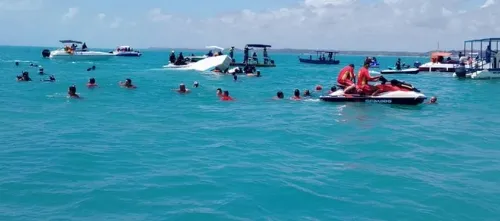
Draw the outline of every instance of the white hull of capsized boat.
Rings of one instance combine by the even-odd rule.
[[[179,65],[169,64],[162,67],[166,68],[170,68],[182,70],[191,70],[202,71],[206,71],[217,68],[221,70],[225,70],[229,68],[230,65],[232,60],[226,55],[220,55],[222,56],[218,56],[210,57],[206,58],[197,62],[189,63],[186,65]]]
[[[466,78],[474,79],[478,80],[489,79],[500,79],[500,70],[479,70],[481,71],[477,71],[470,73],[466,74]],[[458,77],[455,72],[453,75],[454,77]]]
[[[63,50],[55,50],[50,53],[50,58],[53,59],[71,59],[78,60],[76,59],[85,60],[99,60],[108,59],[114,56],[112,53],[101,52],[97,51],[76,51],[72,53],[69,53]]]

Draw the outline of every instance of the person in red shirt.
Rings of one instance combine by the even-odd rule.
[[[355,86],[353,82],[355,77],[354,74],[354,64],[349,64],[349,65],[345,67],[340,71],[337,79],[337,83],[340,85],[345,86],[345,88],[344,92],[347,92],[355,88]]]
[[[223,94],[223,96],[221,98],[222,101],[233,101],[233,98],[229,96],[229,92],[228,91],[224,91]]]
[[[381,76],[374,77],[370,76],[369,71],[368,69],[371,63],[371,61],[370,60],[366,60],[363,67],[362,67],[358,73],[356,88],[359,92],[363,93],[366,95],[370,95],[375,94],[373,93],[377,91],[377,87],[368,84],[368,82],[372,81],[377,81],[380,77]]]

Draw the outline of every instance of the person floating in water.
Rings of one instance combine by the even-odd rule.
[[[87,69],[87,71],[92,71],[96,69],[96,67],[94,64],[93,66]]]
[[[294,92],[294,96],[293,96],[289,99],[294,100],[301,100],[300,93],[301,92],[297,89],[295,89]]]
[[[17,81],[31,81],[33,80],[29,77],[29,73],[25,71],[24,71],[21,76],[17,76]]]
[[[93,88],[98,86],[98,84],[96,82],[95,78],[90,78],[87,84],[88,89],[89,88]]]
[[[127,78],[125,82],[121,82],[121,81],[119,82],[120,86],[131,89],[135,89],[136,87],[136,86],[132,84],[132,80],[129,78]]]
[[[437,97],[433,96],[434,97],[431,97],[429,102],[427,103],[430,104],[437,104]]]
[[[198,88],[199,86],[199,84],[196,80],[193,85],[193,87]]]
[[[316,91],[321,91],[323,89],[321,85],[317,85],[315,88]]]
[[[342,86],[345,87],[344,92],[344,93],[348,93],[349,92],[355,88],[354,79],[355,79],[354,70],[354,64],[349,64],[349,65],[340,70],[337,80],[337,83]]]
[[[16,66],[19,66],[19,62],[17,60],[15,63]]]
[[[41,67],[40,66],[38,74],[40,75],[44,75],[45,73],[44,74],[44,69]]]
[[[254,74],[252,73],[248,73],[247,76],[250,77],[261,77],[261,75],[260,71],[258,71]]]
[[[278,91],[275,97],[273,98],[276,99],[283,99],[284,97],[284,93],[282,91]]]
[[[47,82],[52,82],[56,81],[56,79],[54,75],[50,75],[49,78],[50,79],[43,79],[40,81]]]
[[[311,94],[309,90],[307,88],[304,92],[304,95],[302,96],[307,97],[311,97]]]
[[[371,95],[375,93],[376,93],[377,89],[376,87],[369,84],[368,83],[368,82],[373,81],[377,81],[380,77],[381,76],[374,77],[370,76],[368,68],[369,68],[371,62],[372,61],[369,60],[365,61],[364,65],[360,70],[358,73],[357,81],[356,85],[356,89],[360,92],[366,95]]]
[[[185,86],[182,82],[179,86],[179,89],[176,89],[177,92],[183,94],[189,93],[191,91],[185,87],[187,86]]]
[[[223,101],[231,101],[235,100],[230,96],[229,97],[229,93],[226,89],[226,91],[224,91],[222,96],[221,99]]]
[[[234,81],[237,81],[238,79],[237,75],[234,73],[233,72],[233,77]]]
[[[68,97],[71,98],[81,98],[76,92],[76,87],[77,86],[73,85],[69,87],[68,90]]]
[[[216,95],[219,97],[222,97],[223,95],[222,89],[220,88],[219,87],[216,91]]]

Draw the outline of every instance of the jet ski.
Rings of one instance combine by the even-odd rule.
[[[379,80],[381,83],[375,86],[382,92],[375,96],[360,94],[356,93],[354,94],[344,94],[343,85],[337,85],[341,88],[337,90],[328,95],[318,97],[320,100],[328,102],[356,102],[375,103],[390,104],[413,105],[417,105],[423,103],[426,98],[426,96],[420,92],[417,88],[413,87],[411,84],[394,79],[387,83],[388,81],[382,75]]]

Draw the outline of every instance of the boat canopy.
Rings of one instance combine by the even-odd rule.
[[[60,40],[60,43],[67,44],[71,43],[74,44],[82,44],[84,43],[80,41],[70,40]]]
[[[453,54],[452,53],[446,52],[435,52],[431,54],[431,58],[438,58],[440,56],[445,57],[449,57]]]
[[[260,48],[269,48],[273,47],[271,45],[259,44],[248,44],[245,46],[249,47]]]
[[[328,53],[337,54],[340,52],[334,51],[330,51],[318,50],[320,51],[316,51],[316,53]]]
[[[482,39],[478,39],[468,40],[463,43],[466,43],[482,42],[500,42],[500,38],[486,38]]]
[[[207,49],[217,49],[221,51],[224,51],[224,48],[217,46],[206,46]]]

